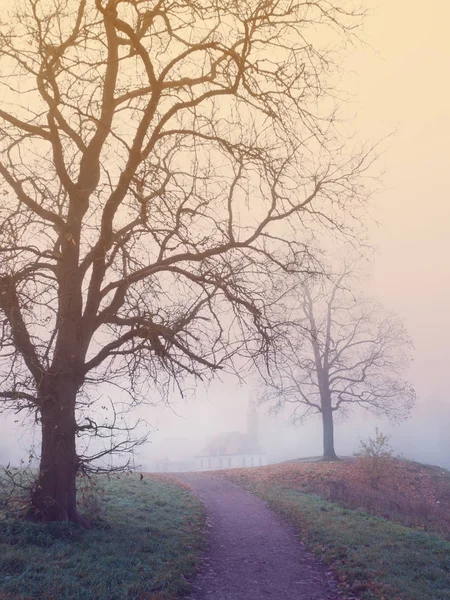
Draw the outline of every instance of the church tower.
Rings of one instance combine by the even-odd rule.
[[[252,449],[255,454],[260,452],[259,438],[258,423],[258,416],[255,403],[251,400],[249,400],[247,411],[247,433]]]

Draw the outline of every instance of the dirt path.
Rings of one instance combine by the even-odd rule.
[[[204,503],[208,512],[209,535],[207,551],[202,570],[193,583],[193,590],[188,600],[258,600],[263,599],[286,600],[333,600],[342,599],[325,567],[306,551],[289,525],[270,509],[263,501],[222,478],[197,473],[176,475],[178,480],[192,487]]]

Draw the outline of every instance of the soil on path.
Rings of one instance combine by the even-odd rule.
[[[207,551],[201,571],[195,579],[189,600],[261,600],[265,599],[284,600],[342,600],[342,595],[336,590],[336,585],[326,567],[306,551],[291,527],[278,515],[268,508],[262,500],[221,478],[204,474],[193,473],[176,475],[179,481],[190,486],[205,504],[208,514],[209,533],[207,543]]]

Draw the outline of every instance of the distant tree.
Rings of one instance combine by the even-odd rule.
[[[29,0],[4,13],[0,27],[1,143],[0,269],[1,359],[0,397],[5,408],[32,410],[42,430],[40,467],[28,517],[36,521],[68,520],[81,522],[76,506],[76,475],[88,469],[90,460],[113,450],[129,449],[133,442],[128,438],[90,456],[77,452],[77,438],[90,434],[109,437],[121,427],[99,421],[93,398],[95,386],[103,382],[115,384],[137,404],[157,394],[167,394],[173,381],[182,388],[182,375],[202,377],[229,363],[234,354],[253,356],[269,347],[270,327],[265,308],[279,273],[309,269],[309,232],[319,225],[342,231],[345,216],[363,200],[361,177],[370,164],[371,154],[363,152],[352,157],[340,147],[328,87],[327,71],[334,72],[328,41],[346,40],[362,17],[337,1],[298,2],[294,0],[155,0]]]
[[[388,314],[374,301],[356,296],[351,292],[352,278],[351,270],[344,269],[342,275],[310,279],[296,288],[290,309],[290,316],[283,325],[278,340],[277,361],[265,392],[265,399],[270,401],[276,409],[290,404],[294,405],[293,421],[299,421],[311,414],[317,413],[321,414],[323,434],[323,460],[336,460],[334,437],[334,413],[345,413],[358,406],[395,419],[405,418],[415,403],[415,392],[412,386],[401,378],[402,372],[409,362],[412,343],[403,325],[395,315]]]

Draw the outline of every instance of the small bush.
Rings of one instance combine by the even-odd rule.
[[[102,517],[103,511],[103,507],[100,498],[92,493],[87,493],[84,497],[80,503],[81,511],[86,518],[90,521],[98,521]]]
[[[95,479],[85,477],[80,477],[78,488],[78,503],[80,510],[89,521],[96,521],[100,520],[104,512],[104,490],[98,484]]]
[[[392,465],[392,459],[393,451],[389,443],[389,436],[385,435],[376,427],[375,430],[375,437],[360,442],[360,449],[357,454],[357,467],[363,479],[365,479],[370,486],[375,489],[379,489],[383,480],[390,472]]]
[[[0,468],[0,519],[21,517],[29,508],[30,497],[31,491],[36,481],[36,472],[28,467],[20,469],[8,466]]]

